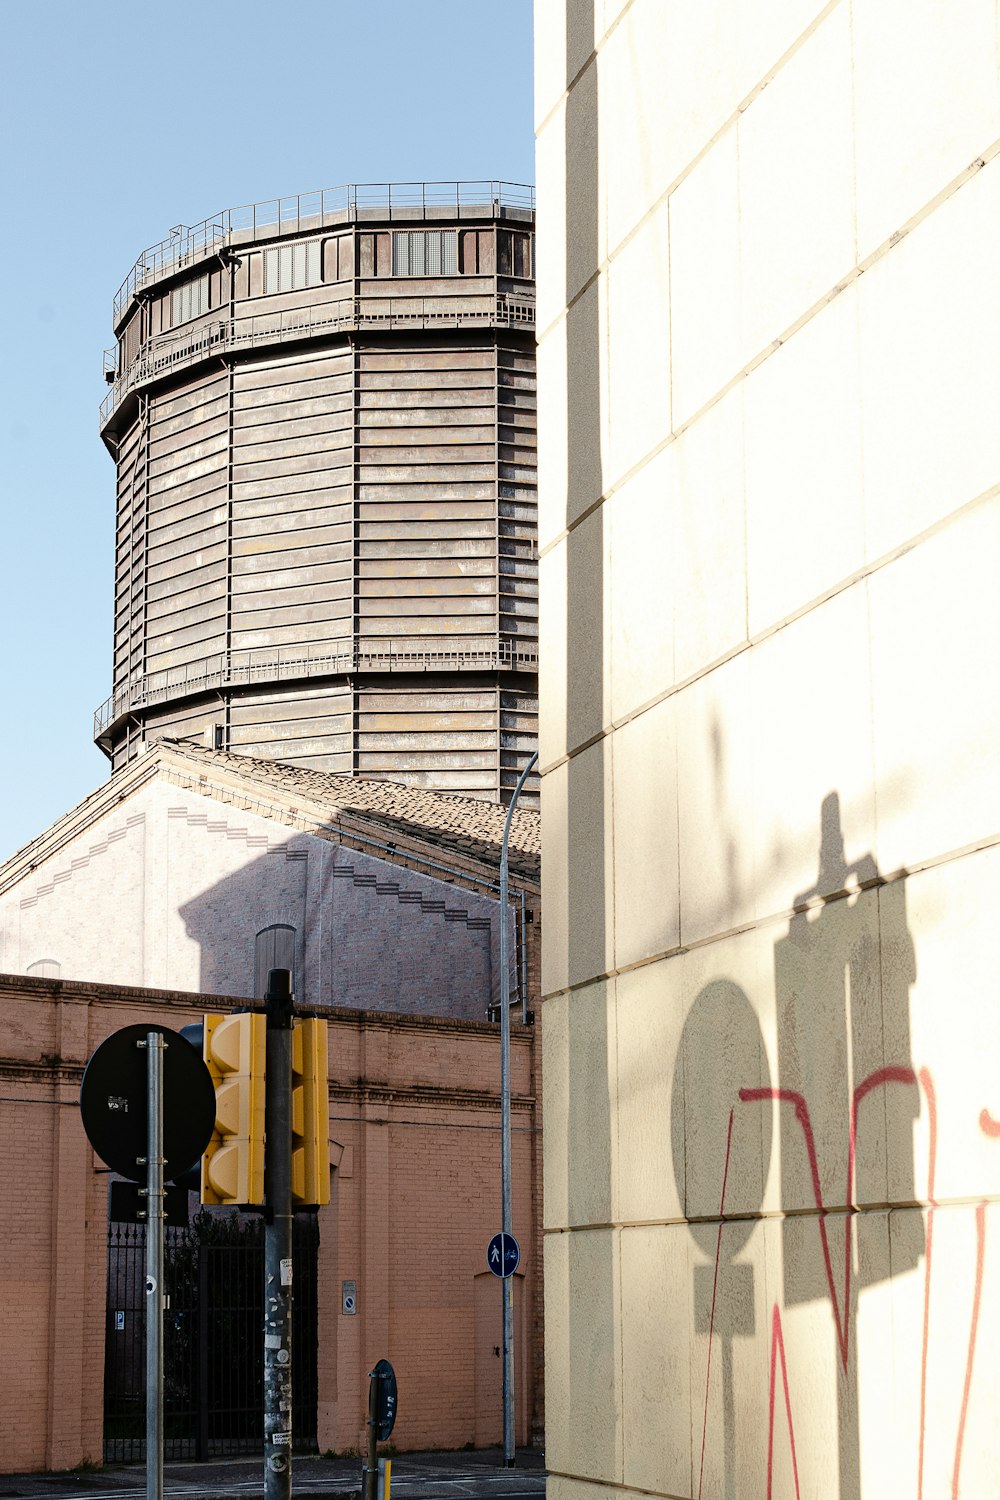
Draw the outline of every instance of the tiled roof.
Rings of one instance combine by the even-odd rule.
[[[501,844],[507,809],[498,804],[387,781],[311,769],[207,748],[185,741],[162,739],[154,748],[208,776],[214,772],[279,796],[284,805],[307,802],[312,810],[321,809],[331,821],[343,816],[382,828],[386,835],[396,834],[432,843],[444,850],[450,849],[494,868],[498,879]],[[540,857],[540,817],[538,811],[519,807],[514,813],[508,845],[510,874],[537,881]]]

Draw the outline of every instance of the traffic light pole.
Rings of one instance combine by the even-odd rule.
[[[147,1048],[148,1097],[147,1101],[146,1206],[146,1500],[163,1500],[163,1344],[164,1270],[163,1103],[162,1066],[165,1043],[161,1033],[151,1030],[138,1045]]]
[[[291,1500],[292,1422],[292,1211],[291,1168],[292,1000],[289,970],[270,971],[266,1000],[265,1215],[264,1300],[264,1500]]]

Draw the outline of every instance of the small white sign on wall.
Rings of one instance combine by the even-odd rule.
[[[343,1280],[342,1285],[342,1315],[355,1315],[357,1310],[357,1297],[356,1280]]]

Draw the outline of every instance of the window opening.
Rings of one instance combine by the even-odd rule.
[[[458,275],[458,230],[437,231],[395,231],[392,236],[392,275],[397,276]]]
[[[174,327],[201,315],[209,310],[209,276],[205,275],[173,289],[171,295],[171,326]]]
[[[267,249],[264,253],[264,288],[265,294],[298,290],[321,283],[321,246],[319,240],[310,240]]]
[[[265,997],[270,970],[276,968],[288,969],[292,976],[292,989],[295,990],[295,928],[287,924],[275,924],[262,930],[256,936],[255,959],[254,994],[257,998]]]

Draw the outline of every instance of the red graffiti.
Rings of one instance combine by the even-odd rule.
[[[928,1169],[924,1299],[921,1361],[918,1474],[917,1500],[923,1500],[923,1493],[934,1222],[936,1210],[935,1185],[938,1127],[936,1092],[929,1070],[921,1067],[919,1076],[907,1066],[890,1066],[875,1071],[854,1089],[850,1118],[846,1204],[843,1309],[838,1299],[826,1226],[827,1211],[823,1200],[816,1147],[807,1101],[799,1091],[779,1089],[740,1089],[741,1102],[770,1101],[792,1104],[802,1132],[809,1167],[828,1288],[841,1361],[846,1372],[848,1364],[851,1293],[851,1214],[857,1211],[853,1201],[858,1116],[861,1103],[874,1090],[890,1083],[919,1084],[928,1104]],[[976,1267],[963,1393],[954,1458],[951,1500],[958,1500],[961,1464],[980,1317],[986,1234],[985,1201],[976,1207]],[[773,1484],[773,1446],[777,1364],[779,1355],[796,1499],[800,1496],[792,1409],[780,1309],[775,1302],[772,1313],[769,1388],[769,1431],[767,1469],[767,1495],[770,1500]],[[732,1143],[734,1111],[730,1110],[715,1261],[698,1496],[702,1493],[708,1417],[711,1359],[726,1191]],[[985,1107],[978,1118],[982,1132],[992,1138],[1000,1138],[1000,1123]]]
[[[936,1207],[935,1184],[937,1137],[937,1114],[935,1089],[929,1071],[922,1067],[919,1078],[927,1099],[929,1132],[928,1186],[927,1192],[928,1204],[925,1250],[925,1275],[920,1392],[920,1410],[918,1436],[918,1481],[917,1500],[922,1500],[924,1468],[927,1376],[934,1216]]]
[[[771,1500],[773,1480],[773,1451],[776,1357],[780,1353],[782,1379],[796,1500],[800,1500],[800,1493],[789,1387],[780,1311],[776,1302],[773,1307],[772,1320],[769,1389],[769,1431],[767,1465],[767,1500]]]
[[[729,1114],[726,1152],[720,1206],[720,1219],[717,1240],[711,1309],[709,1327],[709,1342],[706,1378],[706,1389],[698,1493],[698,1500],[700,1500],[702,1489],[706,1442],[713,1331],[714,1327],[719,1267],[720,1262],[724,1207],[732,1140],[733,1125],[735,1108]]]
[[[845,1218],[844,1300],[842,1314],[837,1294],[826,1225],[826,1210],[822,1195],[817,1154],[807,1103],[803,1095],[795,1091],[779,1089],[740,1089],[740,1099],[745,1102],[770,1099],[794,1104],[796,1117],[802,1129],[811,1176],[814,1199],[819,1215],[819,1228],[828,1288],[834,1317],[842,1366],[847,1370],[849,1350],[849,1317],[851,1286],[851,1237],[850,1218]],[[845,1203],[853,1212],[853,1196],[858,1108],[864,1098],[876,1088],[892,1082],[916,1084],[916,1076],[911,1068],[892,1066],[875,1071],[854,1089],[849,1129],[848,1169]]]

